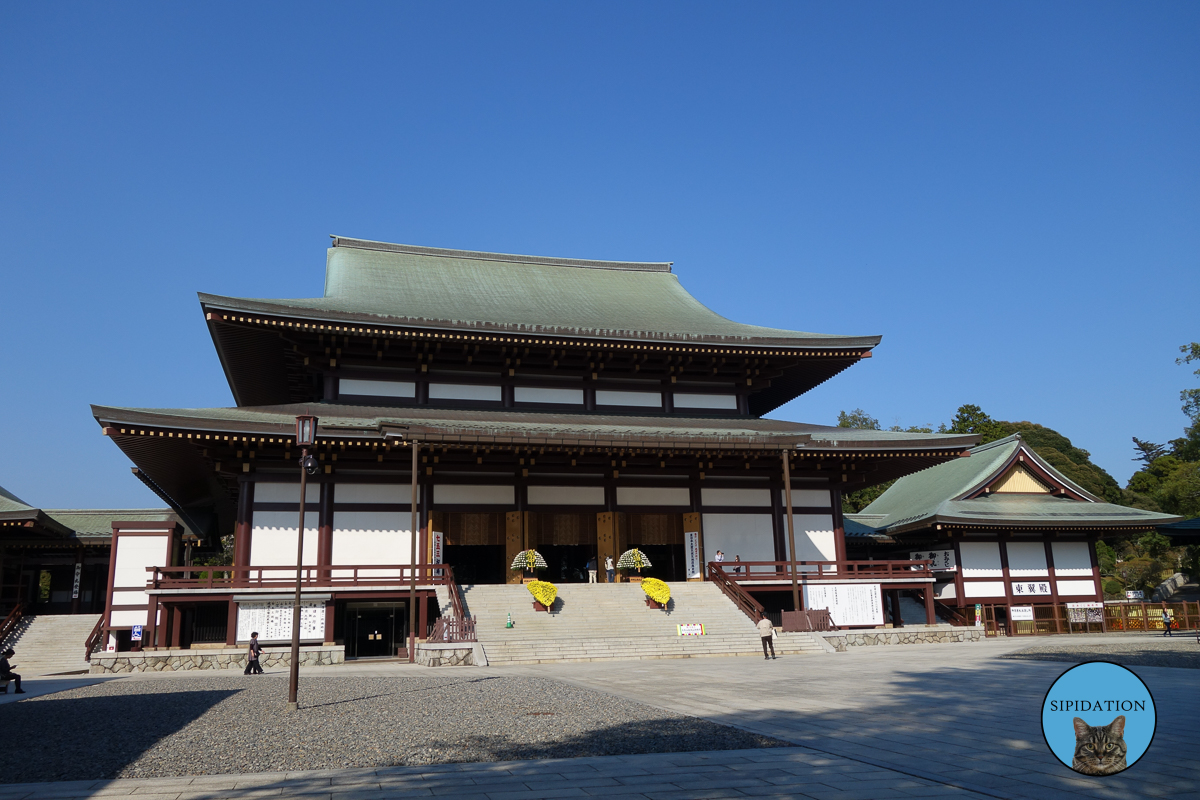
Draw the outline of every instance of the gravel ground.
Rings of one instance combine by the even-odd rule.
[[[1117,642],[1093,642],[1074,644],[1063,642],[1034,646],[1002,656],[1001,658],[1067,662],[1076,663],[1092,660],[1107,660],[1126,666],[1143,666],[1200,669],[1200,647],[1194,633],[1169,637],[1148,637],[1142,640]]]
[[[0,706],[0,728],[10,736],[10,745],[0,751],[0,783],[64,780],[267,772],[352,767],[365,767],[790,746],[784,742],[547,679],[519,677],[348,677],[300,679],[300,713],[286,714],[287,677],[231,677],[114,681]]]

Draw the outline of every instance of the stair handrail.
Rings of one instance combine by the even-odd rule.
[[[709,579],[718,586],[727,597],[755,623],[764,611],[764,607],[747,592],[740,587],[737,583],[731,580],[719,562],[708,562],[708,569]]]
[[[23,604],[18,601],[0,625],[0,643],[5,642],[9,636],[15,629],[20,622],[24,615]]]
[[[102,614],[97,621],[87,639],[85,643],[86,652],[84,660],[90,662],[92,654],[96,651],[103,637],[105,616]]]
[[[462,620],[466,618],[465,613],[465,605],[458,585],[453,572],[453,568],[449,565],[439,565],[439,568],[444,569],[444,574],[443,579],[446,583],[450,597],[453,616],[457,619]]]

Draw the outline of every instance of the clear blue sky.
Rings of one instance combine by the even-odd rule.
[[[1197,382],[1175,359],[1177,346],[1196,339],[1200,241],[1200,3],[854,3],[108,4],[7,2],[0,10],[0,329],[4,340],[0,485],[42,507],[159,505],[89,415],[88,403],[152,407],[221,406],[233,403],[194,295],[198,291],[253,297],[319,296],[328,233],[433,246],[603,259],[672,260],[685,286],[716,311],[740,321],[829,333],[884,335],[875,356],[780,410],[778,417],[832,424],[841,409],[863,408],[887,425],[945,422],[962,403],[977,403],[997,419],[1037,421],[1065,433],[1122,482],[1133,469],[1130,436],[1162,441],[1182,434],[1178,391]]]

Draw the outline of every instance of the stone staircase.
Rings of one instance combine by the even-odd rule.
[[[491,665],[622,659],[681,658],[712,656],[761,656],[760,636],[752,622],[711,583],[705,582],[670,583],[672,599],[667,610],[647,608],[640,584],[566,584],[558,586],[558,597],[551,612],[534,612],[533,599],[524,585],[475,585],[462,587],[467,613],[476,618],[478,638]],[[807,633],[774,637],[777,654],[823,654],[827,651]],[[679,636],[676,626],[683,623],[703,623],[705,636]],[[437,590],[443,614],[448,613],[449,597],[444,587]],[[510,612],[515,626],[510,629],[504,626]]]
[[[90,664],[84,659],[85,643],[101,615],[94,614],[78,615],[40,615],[24,617],[3,645],[3,649],[12,648],[17,653],[11,660],[14,665],[14,670],[24,678],[39,676],[87,672]]]

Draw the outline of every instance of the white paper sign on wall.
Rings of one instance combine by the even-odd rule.
[[[687,576],[689,579],[696,578],[702,578],[702,563],[699,532],[685,532],[685,548],[686,554]]]
[[[1032,606],[1012,606],[1009,615],[1011,621],[1034,621],[1034,612]]]
[[[883,624],[882,598],[880,584],[856,584],[838,584],[810,585],[804,587],[804,607],[811,610],[828,609],[833,623],[840,627],[849,626],[870,626]]]
[[[238,612],[237,641],[248,641],[252,632],[258,631],[261,642],[291,641],[293,601],[239,602]],[[324,640],[325,603],[320,601],[301,603],[300,630],[300,640]]]

